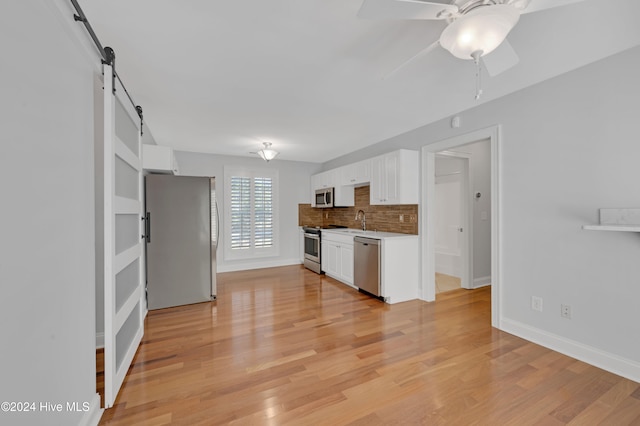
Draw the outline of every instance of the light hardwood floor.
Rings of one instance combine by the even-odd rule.
[[[449,275],[438,273],[436,271],[435,276],[436,292],[437,294],[461,288],[461,279],[457,277]]]
[[[295,266],[242,272],[219,274],[218,301],[149,312],[145,325],[145,335],[114,407],[105,411],[101,424],[159,424],[210,425],[232,424],[369,425],[416,424],[439,425],[564,425],[640,425],[640,385],[490,327],[490,289],[456,290],[439,295],[436,303],[413,301],[388,306],[328,278]]]

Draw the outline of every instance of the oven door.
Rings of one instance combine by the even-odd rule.
[[[304,233],[304,258],[312,261],[320,264],[320,237],[318,234]]]

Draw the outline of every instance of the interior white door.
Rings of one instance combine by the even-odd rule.
[[[105,332],[104,343],[105,387],[104,404],[106,409],[112,406],[142,338],[146,308],[144,286],[145,279],[143,225],[143,191],[141,149],[141,122],[135,109],[128,100],[125,90],[117,78],[113,79],[113,67],[104,64],[103,74],[104,78],[104,184],[103,188],[104,206],[104,307]]]
[[[471,288],[472,266],[472,255],[470,251],[472,234],[470,219],[470,191],[469,158],[470,154],[461,152],[443,151],[436,155],[434,166],[434,189],[435,201],[434,211],[435,237],[434,241],[435,271],[461,278],[461,288]]]
[[[460,173],[441,176],[436,175],[436,183],[435,187],[436,199],[435,217],[436,223],[435,247],[436,249],[436,272],[454,276],[461,277],[460,265],[461,245],[461,196]]]

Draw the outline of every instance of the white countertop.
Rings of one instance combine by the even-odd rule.
[[[366,230],[368,231],[363,231],[359,229],[347,228],[338,228],[334,229],[322,229],[321,233],[334,233],[344,235],[360,236],[363,237],[384,240],[382,239],[399,238],[417,238],[418,235],[411,234],[397,233],[376,231]]]

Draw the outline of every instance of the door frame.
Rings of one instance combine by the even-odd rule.
[[[473,288],[473,226],[471,205],[471,179],[469,167],[471,155],[468,153],[445,150],[434,153],[434,158],[456,158],[460,160],[463,166],[460,175],[460,226],[462,229],[462,236],[460,249],[461,273],[461,287],[468,289]],[[436,178],[434,174],[434,196],[429,199],[435,199],[435,184]],[[434,241],[434,257],[435,255],[435,239]],[[435,259],[434,261],[434,272],[435,270]]]
[[[495,125],[439,141],[421,148],[421,202],[420,225],[422,230],[421,247],[422,266],[421,271],[421,298],[426,301],[435,301],[435,210],[433,204],[428,201],[435,198],[435,153],[487,139],[490,141],[491,177],[491,322],[493,327],[500,328],[501,308],[501,281],[502,276],[501,263],[501,196],[500,165],[501,125]]]

